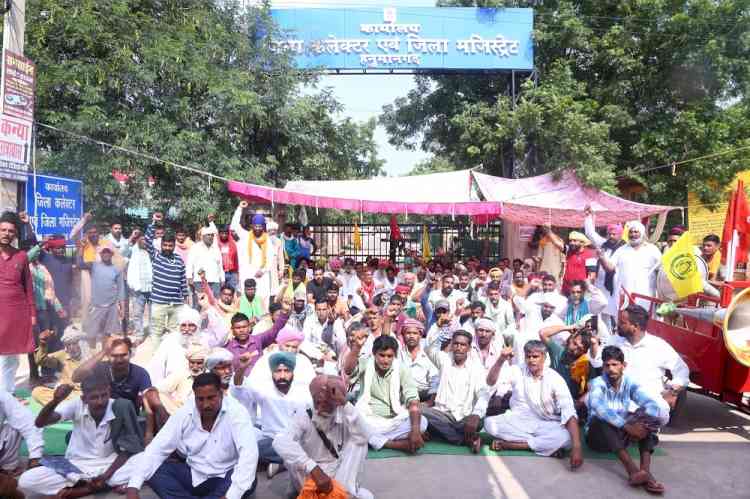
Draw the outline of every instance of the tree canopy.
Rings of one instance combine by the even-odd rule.
[[[685,204],[687,189],[697,192],[706,202],[715,202],[720,191],[715,186],[729,183],[737,171],[748,168],[748,150],[676,166],[673,176],[671,168],[656,167],[750,145],[750,119],[748,95],[750,80],[750,0],[724,0],[717,2],[701,0],[565,0],[549,1],[477,0],[439,0],[440,6],[534,7],[535,72],[516,84],[521,87],[515,102],[510,98],[510,75],[418,75],[415,89],[385,108],[381,120],[395,146],[425,149],[462,168],[482,165],[488,173],[506,176],[529,176],[572,166],[586,184],[612,191],[618,178],[633,177],[649,186],[643,200]]]
[[[232,179],[278,186],[291,179],[370,177],[382,173],[373,136],[375,121],[362,124],[335,116],[342,108],[330,92],[316,88],[317,74],[295,70],[287,57],[270,51],[267,35],[275,29],[266,8],[240,9],[232,2],[193,0],[33,0],[27,1],[26,53],[38,66],[36,121],[64,130]],[[217,209],[226,213],[230,200],[223,183],[145,157],[126,154],[40,125],[38,129],[38,170],[84,179],[86,204],[103,218],[122,213],[123,209],[145,203],[149,207],[178,208],[182,218],[195,219]],[[128,175],[122,186],[112,175]]]

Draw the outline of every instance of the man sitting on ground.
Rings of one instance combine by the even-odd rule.
[[[275,345],[268,347],[248,375],[246,374],[246,382],[256,388],[262,385],[272,387],[272,375],[269,360],[272,355],[277,352],[287,352],[294,355],[296,359],[293,383],[296,385],[302,385],[307,389],[309,384],[316,375],[315,368],[309,358],[299,352],[299,347],[304,338],[300,330],[296,330],[288,324],[281,330],[277,336]]]
[[[427,402],[434,394],[438,379],[439,372],[422,347],[422,337],[424,330],[423,324],[417,320],[409,318],[405,321],[402,327],[401,332],[403,347],[399,349],[399,359],[410,371],[419,394],[419,398],[421,402]]]
[[[21,470],[20,451],[22,439],[26,441],[29,458],[26,469],[31,469],[40,465],[39,461],[43,454],[44,446],[42,431],[35,426],[33,414],[28,407],[24,407],[11,393],[0,390],[0,475],[15,475]]]
[[[472,342],[471,333],[458,329],[450,338],[438,337],[427,348],[427,355],[437,367],[439,371],[439,382],[434,407],[425,408],[423,412],[429,423],[428,431],[432,434],[456,445],[466,444],[474,453],[479,453],[481,442],[478,432],[482,418],[485,414],[489,398],[485,382],[486,371],[478,359],[470,355]],[[443,352],[440,345],[448,339],[451,341],[450,352]]]
[[[251,321],[244,313],[238,313],[233,316],[231,322],[233,339],[228,342],[225,348],[233,354],[235,369],[239,362],[239,357],[244,354],[252,354],[252,360],[250,366],[250,370],[254,366],[264,349],[275,342],[279,332],[285,325],[289,317],[288,310],[283,310],[269,330],[260,334],[255,335],[251,335]]]
[[[545,344],[538,340],[530,340],[524,346],[525,364],[521,366],[513,365],[501,370],[504,363],[513,355],[512,348],[506,347],[487,377],[487,384],[491,387],[495,387],[498,395],[502,395],[508,391],[512,391],[509,410],[502,414],[486,418],[484,423],[485,429],[495,439],[492,443],[491,450],[531,450],[542,456],[559,455],[565,449],[571,449],[570,464],[572,469],[578,468],[583,461],[578,422],[573,401],[565,382],[558,373],[544,365],[547,352]]]
[[[201,317],[199,312],[185,305],[179,312],[177,318],[179,330],[165,335],[155,352],[148,366],[148,372],[153,383],[158,383],[174,373],[182,373],[188,370],[188,362],[186,356],[187,351],[192,345],[201,344],[201,337],[199,331],[201,324]]]
[[[360,359],[358,355],[367,338],[357,335],[344,361],[344,371],[350,380],[350,386],[357,383],[361,386],[356,406],[374,430],[369,440],[370,444],[376,451],[384,447],[414,453],[424,445],[422,434],[427,430],[427,420],[421,415],[418,393],[409,369],[397,362],[398,342],[392,336],[379,336],[373,343],[373,357]]]
[[[194,396],[172,416],[139,458],[138,465],[132,472],[128,484],[127,499],[139,499],[139,491],[147,480],[152,489],[161,498],[199,497],[237,499],[250,496],[254,492],[258,453],[255,432],[248,422],[250,418],[245,409],[235,401],[223,395],[220,378],[212,373],[203,373],[194,380],[193,388]],[[184,459],[178,460],[167,459],[175,452]]]
[[[113,399],[123,398],[129,400],[134,406],[136,413],[140,412],[143,404],[143,399],[147,398],[152,411],[163,411],[156,389],[152,387],[151,380],[146,370],[139,366],[130,362],[132,353],[132,344],[129,338],[109,338],[101,352],[83,362],[78,369],[73,372],[72,379],[74,383],[79,383],[95,370],[103,372],[110,383],[111,395]],[[162,415],[165,420],[168,416],[165,410]]]
[[[81,382],[82,398],[63,402],[73,390],[72,385],[61,385],[56,388],[52,401],[43,407],[36,419],[36,427],[41,428],[63,421],[73,421],[73,429],[64,457],[45,458],[43,465],[26,471],[19,479],[19,489],[28,495],[55,495],[65,499],[82,497],[112,488],[118,489],[125,485],[135,469],[138,459],[132,456],[143,451],[144,441],[133,405],[122,399],[110,399],[110,384],[106,373],[99,367]]]
[[[40,367],[60,372],[57,384],[74,384],[74,389],[70,394],[69,399],[77,398],[81,396],[80,385],[73,383],[72,376],[76,369],[80,367],[82,354],[81,342],[84,338],[83,332],[76,326],[70,325],[65,330],[62,340],[64,350],[53,352],[48,352],[48,341],[51,331],[45,331],[39,334],[39,345],[35,353],[35,362]],[[54,388],[42,385],[34,388],[31,393],[32,398],[43,406],[53,399]]]
[[[558,373],[565,380],[575,404],[579,417],[584,416],[586,404],[585,399],[588,388],[588,380],[593,377],[594,370],[590,366],[588,353],[591,342],[590,332],[580,325],[564,326],[551,326],[540,330],[540,336],[548,349],[550,361],[550,367]],[[551,339],[562,331],[567,331],[571,333],[566,342],[567,346],[563,347]]]
[[[359,485],[367,454],[367,443],[372,431],[359,411],[346,400],[347,389],[343,380],[339,377],[320,375],[315,378],[310,386],[314,407],[312,411],[300,412],[295,415],[286,429],[274,438],[273,446],[292,476],[290,482],[295,498],[307,478],[312,481],[317,492],[327,495],[333,488],[335,480],[354,499],[371,499],[373,495]]]
[[[234,362],[234,356],[227,349],[221,348],[215,348],[210,353],[206,359],[205,366],[206,372],[215,374],[221,379],[221,387],[225,395],[228,395],[228,391],[231,383],[234,370],[233,364]],[[240,357],[239,362],[246,362],[248,366],[254,363],[255,358],[257,357],[257,353],[245,353]]]
[[[184,371],[176,372],[154,385],[159,392],[160,399],[167,412],[171,415],[175,413],[179,408],[183,406],[188,397],[192,394],[192,384],[195,378],[205,371],[205,362],[210,352],[204,345],[191,345],[185,354],[188,362],[188,370]]]
[[[277,465],[282,464],[282,458],[273,450],[272,443],[274,438],[284,430],[295,413],[303,413],[313,406],[308,387],[293,383],[296,360],[296,355],[288,352],[275,352],[269,359],[273,382],[271,386],[264,385],[254,386],[245,380],[245,371],[250,362],[241,359],[239,368],[235,374],[230,390],[233,397],[245,406],[248,411],[254,410],[257,405],[260,409],[260,422],[261,434],[258,440],[259,456],[260,461],[269,463],[268,476],[272,477],[279,469]]]
[[[630,377],[624,373],[626,366],[624,353],[618,347],[608,346],[603,349],[602,360],[604,365],[602,376],[592,380],[588,399],[589,415],[586,440],[589,447],[596,451],[615,453],[627,472],[630,486],[643,485],[647,492],[661,494],[666,488],[652,476],[650,469],[652,454],[658,443],[657,433],[660,426],[665,425],[669,419],[669,413]],[[635,464],[626,450],[632,442],[638,442],[640,454],[640,467]],[[638,407],[634,413],[628,410],[633,406]]]
[[[616,346],[623,351],[627,365],[626,372],[637,384],[659,403],[662,409],[667,411],[675,406],[680,391],[684,389],[689,381],[689,369],[678,353],[663,339],[646,332],[650,314],[642,307],[636,304],[632,304],[620,312],[618,324],[618,334],[610,336],[606,341],[606,345]],[[592,341],[590,364],[597,369],[602,366],[601,349],[595,337]],[[667,371],[671,379],[665,383]]]

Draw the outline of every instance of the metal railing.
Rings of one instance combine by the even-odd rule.
[[[364,224],[359,226],[361,245],[359,251],[354,248],[354,224],[319,224],[311,226],[311,231],[317,247],[316,257],[329,258],[335,256],[350,257],[362,262],[366,257],[389,258],[401,263],[407,250],[414,250],[421,254],[423,242],[423,224],[399,224],[402,240],[392,246],[390,239],[390,226],[386,224]],[[502,246],[502,223],[494,223],[487,225],[470,225],[459,223],[454,224],[428,224],[427,228],[433,257],[440,253],[462,258],[474,256],[483,260],[498,260]]]

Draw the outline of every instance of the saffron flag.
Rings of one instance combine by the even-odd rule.
[[[355,251],[360,251],[362,248],[362,243],[360,230],[358,224],[355,222],[353,234],[353,246]]]
[[[702,291],[703,289],[702,277],[697,264],[697,257],[692,246],[689,231],[685,231],[680,237],[664,254],[662,257],[662,264],[666,274],[678,298],[683,298]]]
[[[726,268],[726,279],[730,281],[734,279],[734,270],[738,262],[746,262],[750,245],[750,213],[744,188],[743,180],[738,180],[737,188],[732,194],[727,210],[721,241],[721,249],[722,261]]]
[[[422,246],[422,257],[425,262],[431,260],[431,247],[430,242],[429,233],[427,229],[427,224],[423,225]]]

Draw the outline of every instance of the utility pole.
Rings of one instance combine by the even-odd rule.
[[[3,48],[11,51],[20,55],[24,55],[25,27],[25,8],[26,0],[0,0],[0,5],[5,11],[4,15]],[[21,187],[24,184],[15,180],[4,179],[0,179],[0,210],[11,210],[16,211],[19,206],[18,200],[23,194]]]

